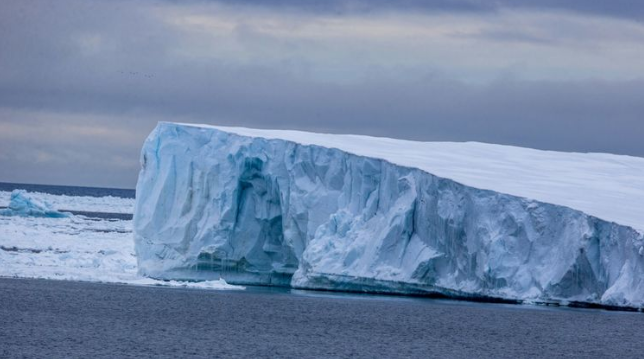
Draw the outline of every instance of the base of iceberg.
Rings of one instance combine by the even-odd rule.
[[[401,166],[381,159],[361,156],[333,148],[259,136],[247,136],[217,128],[161,123],[144,143],[134,216],[134,236],[140,274],[155,278],[204,280],[222,278],[231,283],[288,286],[293,288],[439,296],[496,301],[558,303],[640,308],[644,305],[644,235],[629,226],[598,218],[574,208],[465,185],[417,168]]]

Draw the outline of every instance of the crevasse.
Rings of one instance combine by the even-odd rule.
[[[160,122],[143,146],[133,226],[140,273],[154,278],[206,280],[222,277],[231,283],[291,286],[297,288],[440,295],[539,301],[569,301],[641,308],[644,302],[644,240],[641,233],[626,225],[603,219],[566,206],[469,186],[413,167],[397,165],[382,159],[357,155],[338,149],[290,140],[242,135],[223,129]]]

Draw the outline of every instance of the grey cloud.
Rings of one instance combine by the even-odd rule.
[[[0,51],[0,124],[2,131],[0,145],[0,181],[9,181],[133,187],[138,167],[138,152],[142,141],[158,120],[198,122],[268,128],[286,128],[341,133],[356,133],[423,140],[480,141],[558,150],[609,152],[644,156],[644,144],[640,138],[644,130],[642,94],[644,90],[644,80],[622,81],[544,81],[502,80],[486,85],[469,84],[440,76],[430,76],[431,70],[419,70],[412,81],[379,76],[348,83],[323,82],[292,70],[291,65],[277,66],[255,62],[243,65],[202,58],[180,59],[171,55],[174,47],[187,39],[183,35],[150,16],[151,2],[117,2],[117,6],[101,2],[40,3],[7,1],[0,5],[0,48],[12,51]],[[101,51],[92,52],[92,34],[100,34]]]
[[[465,12],[478,13],[485,12],[489,13],[505,9],[520,9],[546,11],[567,11],[597,15],[624,18],[640,21],[644,18],[644,3],[637,0],[619,0],[603,1],[581,0],[499,0],[495,1],[479,0],[404,0],[398,1],[376,0],[340,0],[318,1],[278,0],[231,0],[222,2],[237,5],[254,6],[312,12],[339,14],[348,13],[364,13],[382,11],[419,11],[442,12]],[[196,1],[204,4],[214,1]]]
[[[30,183],[93,185],[108,187],[132,187],[132,177],[136,175],[139,166],[136,154],[145,136],[146,129],[129,128],[118,126],[107,117],[88,114],[76,114],[12,110],[0,107],[0,165],[3,169],[0,181]]]
[[[341,133],[356,133],[423,140],[478,141],[569,151],[609,152],[644,156],[644,146],[640,138],[644,128],[641,116],[644,107],[637,94],[644,93],[644,82],[539,82],[509,81],[483,86],[477,86],[447,81],[430,81],[410,83],[378,82],[339,86],[274,77],[253,75],[248,77],[236,76],[210,78],[214,86],[205,82],[193,87],[186,93],[184,88],[139,98],[137,104],[124,102],[121,95],[92,97],[91,107],[110,114],[93,121],[94,126],[111,126],[132,131],[133,136],[123,139],[116,137],[101,139],[81,134],[62,140],[54,134],[57,145],[42,143],[42,136],[26,138],[16,145],[7,143],[2,151],[25,154],[38,150],[52,150],[54,156],[60,156],[73,168],[80,163],[89,163],[76,171],[93,172],[93,182],[81,176],[75,179],[92,183],[108,178],[115,172],[120,173],[119,186],[131,187],[134,183],[139,146],[145,136],[158,120],[194,122],[268,128],[286,128]],[[97,114],[86,112],[86,96],[73,106],[76,94],[66,94],[52,102],[68,104],[54,109],[79,114],[91,120]],[[131,165],[127,170],[105,160],[107,155],[130,159]],[[66,150],[92,154],[96,161],[84,157],[79,160]],[[55,126],[69,126],[70,122],[56,116]],[[7,168],[20,168],[24,161],[18,161]],[[46,117],[33,127],[45,126]],[[21,103],[23,108],[31,108],[30,104]],[[50,168],[46,173],[53,174],[58,172]],[[42,102],[35,96],[34,103]],[[7,108],[14,104],[2,103]]]

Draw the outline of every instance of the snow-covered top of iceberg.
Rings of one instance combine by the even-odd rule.
[[[417,168],[437,176],[451,179],[465,185],[569,207],[603,219],[631,227],[644,233],[644,158],[601,153],[575,153],[539,150],[519,147],[472,142],[425,142],[356,135],[323,134],[289,130],[269,130],[190,124],[176,124],[180,125],[214,129],[243,136],[285,140],[302,144],[334,148],[357,155],[382,159],[401,166]]]

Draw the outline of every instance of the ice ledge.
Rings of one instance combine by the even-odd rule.
[[[327,134],[288,130],[268,130],[195,124],[167,123],[172,125],[214,129],[247,137],[284,140],[304,145],[314,145],[329,148],[335,148],[351,154],[385,160],[396,165],[419,169],[436,176],[449,179],[474,188],[484,189],[568,207],[608,221],[631,227],[644,234],[644,158],[603,153],[578,153],[547,151],[511,146],[471,142],[423,142],[368,136]]]

